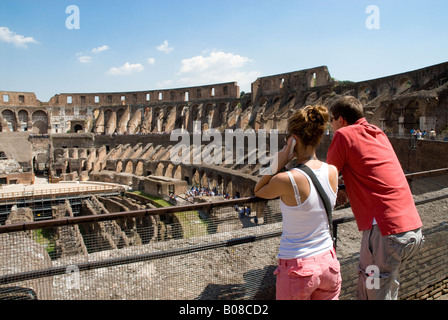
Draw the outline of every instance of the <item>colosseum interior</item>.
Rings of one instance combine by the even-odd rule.
[[[49,184],[74,183],[113,184],[161,198],[174,205],[184,205],[205,201],[252,197],[254,186],[259,178],[262,164],[249,161],[252,154],[260,152],[261,141],[265,138],[267,154],[272,143],[271,136],[282,147],[287,120],[293,112],[307,105],[321,104],[328,106],[339,97],[349,95],[359,98],[364,104],[366,118],[389,134],[406,173],[447,167],[447,152],[429,159],[421,155],[414,157],[411,150],[399,138],[408,136],[411,129],[429,130],[436,129],[439,141],[448,135],[448,62],[441,64],[382,78],[356,82],[334,80],[325,66],[259,78],[252,83],[251,92],[241,92],[236,82],[213,84],[186,88],[132,92],[90,93],[63,93],[53,96],[48,103],[39,101],[34,93],[0,91],[0,190],[6,190],[16,185],[37,185],[39,181]],[[187,229],[175,227],[181,218],[173,213],[86,224],[81,228],[66,226],[58,229],[53,259],[143,245],[169,239],[184,239]],[[54,219],[158,208],[157,203],[135,193],[121,191],[114,194],[94,194],[74,202],[66,199],[50,205],[46,211],[30,213],[28,209],[1,205],[0,224],[22,223],[43,219]],[[195,146],[202,152],[212,143],[200,136],[196,141],[194,133],[204,132],[212,128],[223,135],[227,132],[257,133],[256,149],[245,139],[240,147],[231,150],[231,161],[225,161],[228,156],[223,140],[220,145],[222,158],[217,162],[195,161]],[[178,140],[172,140],[172,133],[178,130],[187,131],[190,144],[182,162],[173,164],[171,152]],[[324,159],[332,136],[328,134],[323,140],[318,152],[319,158]],[[256,217],[261,221],[276,218],[266,216],[265,212],[254,205]],[[82,233],[95,237],[95,249],[84,243]],[[206,193],[194,194],[190,192],[193,186]],[[151,231],[142,235],[138,230],[148,226]],[[232,210],[223,210],[223,215],[232,215]],[[242,155],[243,161],[236,161],[238,155]],[[260,137],[259,132],[267,132],[266,136]],[[52,264],[48,260],[43,265]]]

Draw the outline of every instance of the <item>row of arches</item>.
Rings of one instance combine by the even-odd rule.
[[[135,107],[102,108],[94,112],[95,116],[93,132],[99,134],[138,134],[171,132],[176,129],[183,129],[192,132],[196,129],[203,130],[225,126],[228,121],[228,115],[238,106],[238,102],[224,102],[217,102],[186,105],[142,107],[134,108]],[[201,128],[194,127],[197,122],[201,122]]]
[[[441,116],[439,105],[440,105],[439,99],[431,98],[407,98],[385,103],[380,106],[381,111],[380,126],[384,131],[397,133],[400,135],[404,135],[409,133],[411,129],[418,129],[428,131],[434,129],[437,131],[445,129],[446,126],[443,121],[437,121]]]
[[[41,110],[37,110],[31,113],[29,110],[21,109],[17,111],[14,111],[10,109],[4,109],[0,114],[1,117],[0,122],[0,132],[7,132],[30,131],[36,133],[43,134],[48,133],[48,115],[45,111]]]
[[[169,178],[186,181],[189,185],[210,188],[215,188],[223,194],[229,194],[230,197],[245,197],[253,195],[253,189],[256,182],[243,177],[229,172],[221,171],[217,168],[206,167],[193,165],[179,164],[174,164],[170,161],[162,161],[148,162],[144,160],[136,159],[126,159],[124,160],[115,160],[115,173],[130,173],[139,176],[163,176]],[[108,169],[113,169],[109,167]]]

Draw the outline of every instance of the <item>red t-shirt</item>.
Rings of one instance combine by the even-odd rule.
[[[400,233],[420,228],[422,223],[418,213],[406,178],[392,146],[386,135],[377,127],[368,123],[364,117],[352,125],[341,128],[335,132],[334,137],[327,154],[327,163],[335,165],[342,174],[353,213],[356,219],[359,231],[371,229],[374,217],[383,236]]]

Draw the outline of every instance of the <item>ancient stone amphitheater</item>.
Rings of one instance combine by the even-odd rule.
[[[354,95],[364,103],[366,119],[387,131],[405,172],[410,173],[446,168],[448,151],[443,139],[447,131],[448,117],[448,62],[382,78],[356,82],[333,80],[326,66],[260,78],[254,81],[250,93],[241,93],[236,82],[176,89],[113,93],[65,93],[56,95],[48,102],[38,101],[34,93],[0,91],[0,190],[5,193],[16,184],[31,185],[38,176],[51,183],[66,183],[73,190],[81,183],[118,185],[124,189],[113,194],[106,192],[93,193],[86,191],[62,196],[31,193],[32,204],[19,202],[17,195],[0,199],[0,229],[2,258],[0,287],[8,288],[13,284],[33,289],[41,299],[71,299],[74,293],[62,285],[68,266],[85,266],[87,283],[76,290],[75,299],[192,299],[211,299],[272,298],[272,273],[281,223],[277,203],[252,201],[253,189],[260,176],[261,162],[250,162],[252,154],[269,153],[272,143],[282,147],[287,120],[294,111],[310,104],[329,105],[342,95]],[[415,194],[419,201],[429,194],[442,209],[446,204],[445,195],[446,177],[442,176],[414,185]],[[345,274],[351,278],[356,254],[357,231],[349,221],[341,230],[348,230],[340,246],[341,260],[346,261]],[[213,143],[201,136],[196,140],[195,133],[205,133],[210,128],[221,134],[219,162],[195,161],[197,147],[202,152]],[[180,163],[172,163],[172,151],[178,141],[172,134],[184,129],[190,143]],[[182,284],[164,267],[175,268],[180,263],[192,274],[199,270],[212,273],[211,281],[205,273]],[[444,211],[427,209],[427,204],[421,211],[437,214],[429,217],[428,228],[437,239],[446,239],[446,228],[436,223]],[[414,148],[410,148],[409,131],[417,128],[428,131],[435,129],[439,136],[433,141],[418,141]],[[227,154],[225,133],[255,135],[255,149],[247,137]],[[437,259],[438,276],[427,281],[426,289],[441,282],[445,287],[446,271],[443,258]],[[183,209],[167,211],[153,198],[144,197],[140,193],[161,198]],[[323,139],[318,151],[318,157],[324,160],[332,137],[329,133]],[[235,239],[250,237],[255,233],[262,240],[243,244],[233,246]],[[354,285],[348,281],[343,297],[352,299]],[[428,246],[428,251],[440,249],[438,256],[443,256],[446,244]],[[405,289],[406,297],[423,292],[422,287]],[[216,248],[201,255],[197,246],[207,246],[212,243]],[[37,270],[52,270],[52,275],[40,280]],[[154,289],[151,294],[144,293],[137,283],[141,282]],[[66,218],[66,225],[39,225]],[[240,213],[235,206],[252,208],[251,214]],[[186,250],[171,259],[171,250]],[[165,253],[158,261],[147,255]],[[116,271],[120,264],[112,259],[119,259],[126,270]],[[345,209],[339,216],[350,216],[350,209]],[[99,217],[119,213],[117,217],[105,219]],[[47,227],[45,235],[35,233]],[[253,264],[262,263],[254,271]],[[33,280],[25,280],[31,272]],[[111,274],[100,274],[105,269]]]

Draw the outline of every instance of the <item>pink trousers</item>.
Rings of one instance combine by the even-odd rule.
[[[276,296],[277,300],[338,300],[341,289],[341,282],[340,265],[335,253],[334,248],[324,253],[312,257],[300,259],[279,259],[277,268],[274,272],[277,278],[276,285]]]

